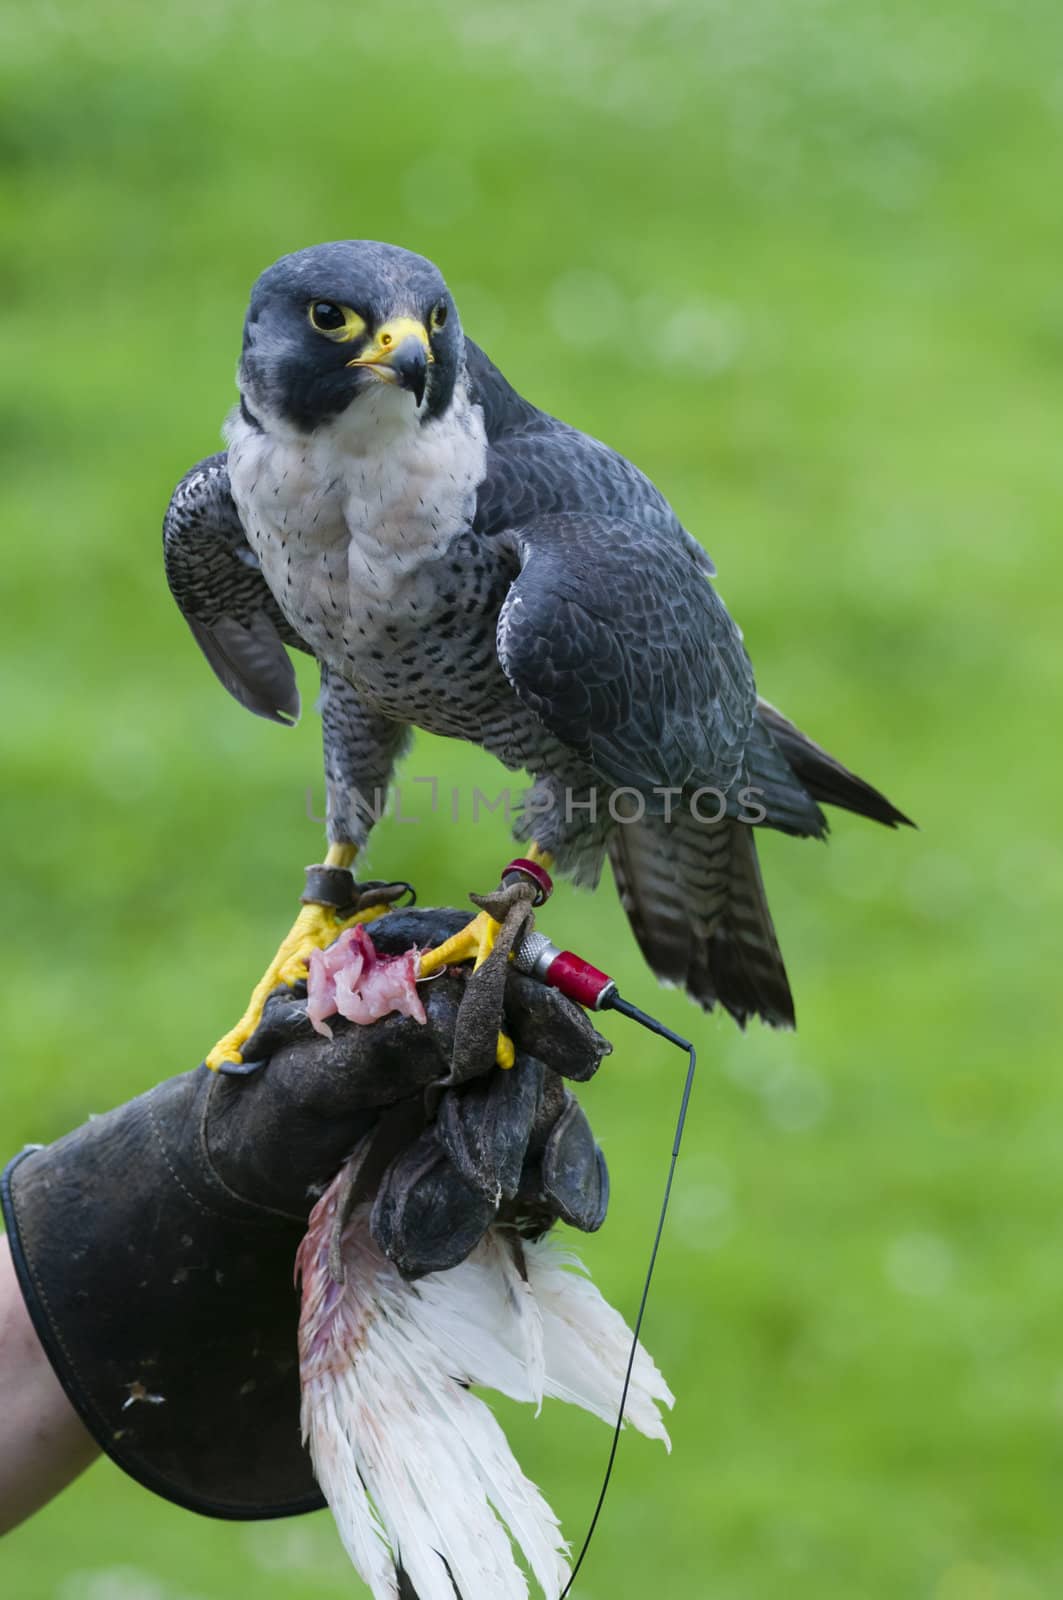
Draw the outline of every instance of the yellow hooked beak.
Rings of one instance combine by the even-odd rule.
[[[418,407],[422,401],[426,384],[428,366],[434,362],[428,333],[423,323],[409,317],[398,317],[388,321],[377,330],[370,346],[362,355],[346,364],[351,368],[366,368],[378,379],[396,384],[413,393]]]

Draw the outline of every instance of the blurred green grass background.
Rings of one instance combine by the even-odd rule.
[[[158,526],[173,481],[218,442],[250,282],[280,252],[333,237],[384,237],[431,254],[450,278],[469,329],[527,395],[635,457],[713,553],[767,695],[917,818],[922,832],[893,836],[843,817],[828,848],[768,838],[764,867],[799,1006],[797,1036],[738,1031],[654,991],[612,893],[557,895],[546,924],[616,972],[626,992],[699,1040],[703,1063],[646,1339],[677,1393],[672,1456],[629,1436],[579,1597],[666,1595],[671,1600],[1031,1600],[1063,1591],[1063,1092],[1059,1064],[1061,528],[1063,14],[1056,3],[952,0],[545,0],[534,7],[206,0],[171,7],[60,3],[0,12],[2,643],[3,1153],[45,1139],[197,1059],[234,1015],[289,915],[302,864],[320,853],[317,719],[288,734],[245,715],[212,680],[164,589]],[[360,1592],[325,1516],[253,1528],[203,1522],[153,1499],[103,1462],[0,1549],[0,1589],[14,1600],[299,1600]],[[583,1095],[614,1175],[610,1222],[583,1253],[614,1303],[633,1312],[665,1169],[682,1059],[621,1026],[613,1061]],[[490,881],[508,846],[501,819],[456,827],[407,790],[420,824],[380,827],[371,866],[451,903]],[[581,1539],[608,1447],[601,1426],[553,1407],[537,1421],[506,1407],[522,1461]],[[491,792],[505,777],[479,753],[422,739],[405,771]]]

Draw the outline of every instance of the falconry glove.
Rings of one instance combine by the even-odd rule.
[[[314,1031],[297,992],[274,994],[244,1059],[263,1063],[246,1076],[219,1076],[200,1066],[85,1124],[49,1147],[26,1150],[12,1161],[1,1179],[4,1213],[20,1284],[39,1338],[77,1411],[103,1450],[143,1485],[187,1508],[224,1518],[253,1519],[310,1511],[324,1505],[300,1438],[295,1257],[313,1202],[358,1143],[368,1143],[357,1200],[373,1197],[373,1233],[379,1247],[409,1276],[457,1265],[498,1217],[539,1233],[560,1216],[582,1229],[600,1226],[608,1199],[604,1164],[581,1111],[560,1078],[588,1079],[608,1048],[580,1010],[515,971],[507,984],[504,1015],[518,1052],[514,1070],[501,1072],[486,1053],[482,1074],[457,1083],[452,1069],[455,1026],[467,979],[448,973],[420,988],[427,1024],[396,1014],[362,1027],[337,1019],[331,1040]],[[460,911],[401,911],[373,928],[382,954],[433,944],[463,923]]]

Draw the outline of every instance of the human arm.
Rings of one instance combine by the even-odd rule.
[[[33,1328],[17,1279],[7,1236],[0,1236],[0,1535],[9,1531],[55,1496],[96,1458],[100,1451],[66,1395]]]

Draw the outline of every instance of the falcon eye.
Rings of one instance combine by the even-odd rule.
[[[314,329],[336,343],[347,343],[360,338],[366,332],[366,322],[360,314],[349,307],[326,301],[312,301],[308,308],[309,320]]]
[[[319,300],[311,305],[309,314],[312,325],[319,331],[326,332],[336,331],[344,327],[346,322],[346,317],[343,309],[334,303]]]
[[[448,314],[448,305],[444,302],[440,302],[433,309],[430,315],[429,324],[432,332],[437,332],[445,326]]]

